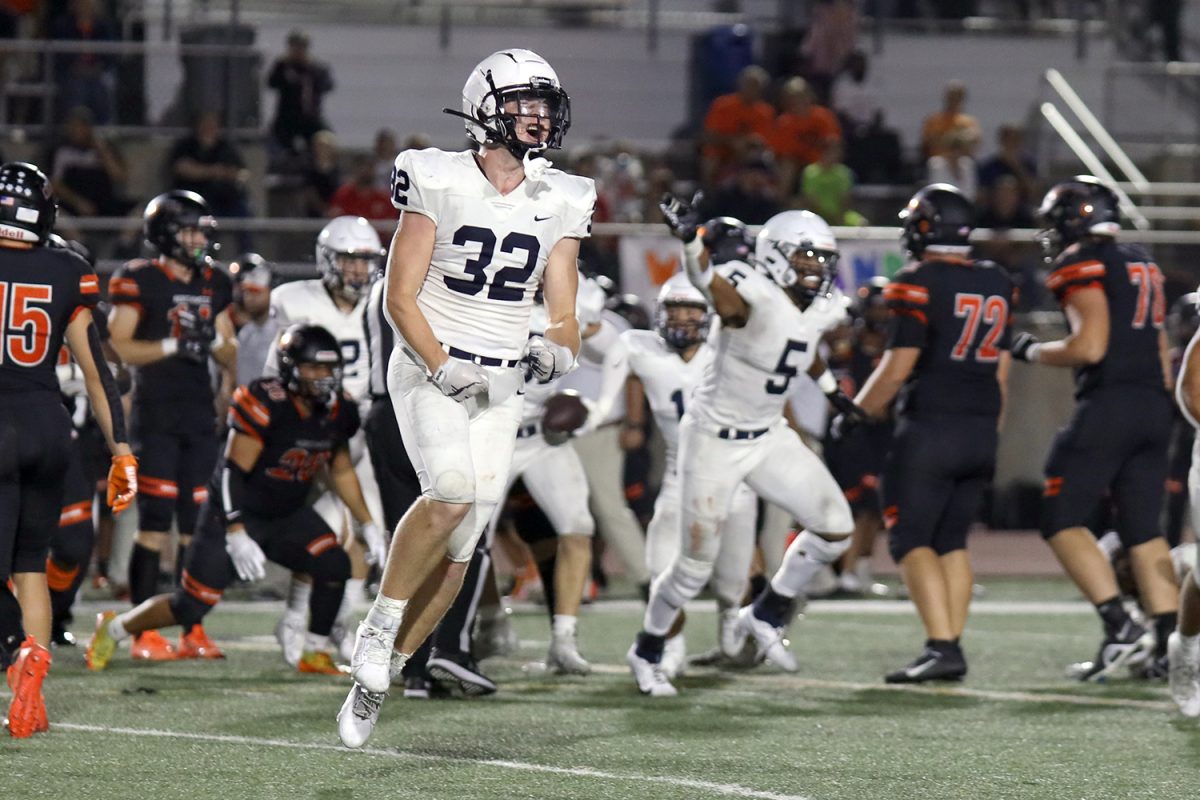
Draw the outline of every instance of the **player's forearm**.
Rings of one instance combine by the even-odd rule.
[[[573,356],[578,356],[581,340],[577,317],[573,315],[556,321],[547,326],[545,333],[545,338],[570,349]]]
[[[351,466],[350,468],[332,470],[332,477],[336,494],[345,504],[356,522],[363,524],[373,521],[367,505],[355,472]]]
[[[178,342],[174,339],[153,340],[149,341],[130,339],[120,340],[113,338],[111,343],[125,365],[140,366],[157,362],[174,354]]]
[[[919,348],[894,348],[886,351],[879,365],[869,378],[855,398],[855,403],[871,417],[879,419],[886,418],[890,406],[908,378],[920,352]]]
[[[1063,339],[1040,343],[1031,359],[1041,364],[1057,367],[1078,367],[1097,363],[1104,358],[1106,346],[1088,340],[1077,334],[1072,334]]]
[[[431,372],[435,372],[448,358],[427,320],[421,311],[414,296],[397,295],[389,292],[387,299],[387,310],[400,335],[408,345],[422,360]]]

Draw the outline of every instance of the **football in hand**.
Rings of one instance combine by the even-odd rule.
[[[581,427],[587,419],[588,411],[578,393],[572,390],[568,390],[551,396],[545,403],[542,420],[543,430],[548,433],[570,433]]]

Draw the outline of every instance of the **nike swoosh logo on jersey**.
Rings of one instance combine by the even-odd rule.
[[[534,220],[536,222],[544,221],[548,220],[552,218],[551,216],[541,217],[535,215]]]

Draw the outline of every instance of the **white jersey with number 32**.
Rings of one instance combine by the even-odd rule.
[[[343,383],[345,391],[356,401],[362,402],[368,395],[369,372],[368,355],[364,342],[364,316],[367,302],[365,294],[351,311],[343,312],[335,303],[320,279],[286,283],[271,291],[271,304],[273,312],[283,328],[292,323],[316,324],[324,327],[340,342],[344,362]],[[269,359],[274,369],[275,351],[273,347]]]
[[[560,239],[589,237],[595,195],[594,181],[548,168],[537,181],[527,178],[508,195],[501,195],[486,178],[471,151],[449,152],[433,148],[401,152],[395,162],[392,183],[392,202],[399,210],[427,216],[437,227],[430,267],[417,301],[439,342],[478,355],[504,359],[521,359],[526,343],[534,294],[540,283],[550,252]]]
[[[823,333],[844,318],[846,305],[842,293],[835,289],[831,297],[818,297],[808,309],[801,311],[782,288],[751,266],[740,262],[728,262],[717,267],[717,272],[731,282],[750,308],[749,321],[741,328],[719,327],[709,339],[716,349],[715,359],[696,390],[689,412],[699,421],[710,427],[756,430],[768,428],[781,420],[787,398],[794,388],[793,379],[810,380],[805,374],[812,364]]]

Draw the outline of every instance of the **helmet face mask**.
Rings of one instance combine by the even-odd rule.
[[[544,59],[529,50],[513,49],[492,54],[475,67],[464,86],[462,110],[468,136],[480,146],[503,147],[520,160],[528,154],[537,155],[549,149],[559,149],[571,122],[569,97],[562,88],[556,73]]]
[[[372,283],[380,274],[384,252],[377,233],[363,217],[344,216],[336,218],[326,225],[319,235],[315,247],[315,254],[318,271],[326,288],[332,293],[351,303],[357,304],[367,293]]]

